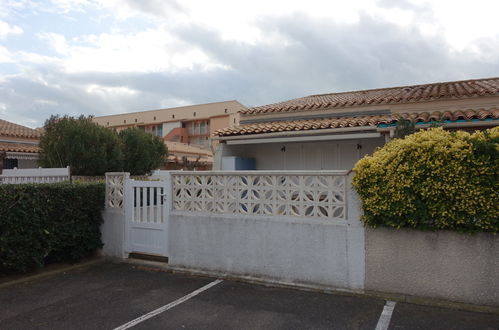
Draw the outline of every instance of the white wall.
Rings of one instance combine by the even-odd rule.
[[[123,258],[125,257],[125,216],[123,210],[118,208],[112,208],[106,207],[102,212],[103,222],[100,228],[101,232],[101,239],[103,243],[102,252],[103,255],[107,256]]]
[[[230,215],[173,211],[170,215],[169,224],[169,263],[173,266],[196,269],[201,269],[239,275],[247,275],[288,282],[316,284],[355,290],[363,289],[365,271],[364,228],[359,219],[360,215],[356,193],[351,189],[349,184],[347,191],[347,220],[329,218],[325,219],[274,216]]]
[[[225,145],[224,156],[234,156],[256,158],[256,170],[348,170],[352,168],[356,162],[367,154],[372,154],[376,148],[384,145],[384,138],[373,138],[371,139],[366,139],[335,141],[300,143],[274,143],[251,145]]]
[[[173,266],[215,271],[232,274],[245,275],[275,279],[288,282],[311,283],[351,289],[362,289],[364,273],[353,266],[363,265],[363,248],[355,255],[350,255],[347,247],[353,240],[363,247],[363,235],[358,235],[358,231],[364,231],[361,227],[356,229],[334,221],[315,221],[308,219],[288,219],[272,217],[229,216],[210,214],[197,215],[191,214],[173,213],[170,218],[169,231],[169,263]]]

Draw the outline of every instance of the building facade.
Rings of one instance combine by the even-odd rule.
[[[94,121],[102,126],[114,129],[118,131],[131,127],[139,127],[152,134],[163,138],[169,149],[169,153],[167,169],[175,169],[182,168],[186,159],[190,161],[197,160],[198,164],[197,168],[204,169],[210,169],[213,161],[212,146],[219,142],[212,141],[211,137],[215,131],[238,124],[238,113],[247,108],[236,100],[228,101],[171,108],[113,115],[95,117]]]

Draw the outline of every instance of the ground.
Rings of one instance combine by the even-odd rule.
[[[160,271],[129,264],[103,262],[38,279],[6,286],[0,288],[0,329],[114,329],[148,313],[178,300],[211,283],[211,287],[188,299],[134,326],[137,329],[375,329],[386,301],[381,299],[300,291],[291,289],[275,288],[226,280],[217,283],[215,278],[191,276]],[[414,305],[397,302],[388,329],[499,329],[499,315]]]

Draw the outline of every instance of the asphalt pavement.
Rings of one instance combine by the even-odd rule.
[[[58,274],[0,288],[0,329],[114,329],[120,327],[138,329],[375,329],[378,324],[386,302],[381,299],[356,296],[339,295],[270,287],[227,280],[219,281],[214,278],[193,276],[150,269],[135,265],[104,262]],[[401,303],[396,303],[389,324],[389,329],[499,329],[499,315]]]

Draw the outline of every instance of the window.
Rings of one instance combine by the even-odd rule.
[[[156,135],[160,137],[163,137],[163,125],[161,124],[159,125],[157,125]]]
[[[162,124],[158,125],[155,125],[149,126],[146,128],[146,132],[148,132],[153,135],[155,135],[161,137],[163,136],[163,129]]]
[[[209,121],[204,120],[206,121],[187,122],[184,127],[187,128],[189,136],[190,135],[207,135],[209,132]]]
[[[16,167],[18,167],[18,159],[12,159],[8,158],[4,160],[4,169],[12,169]]]

